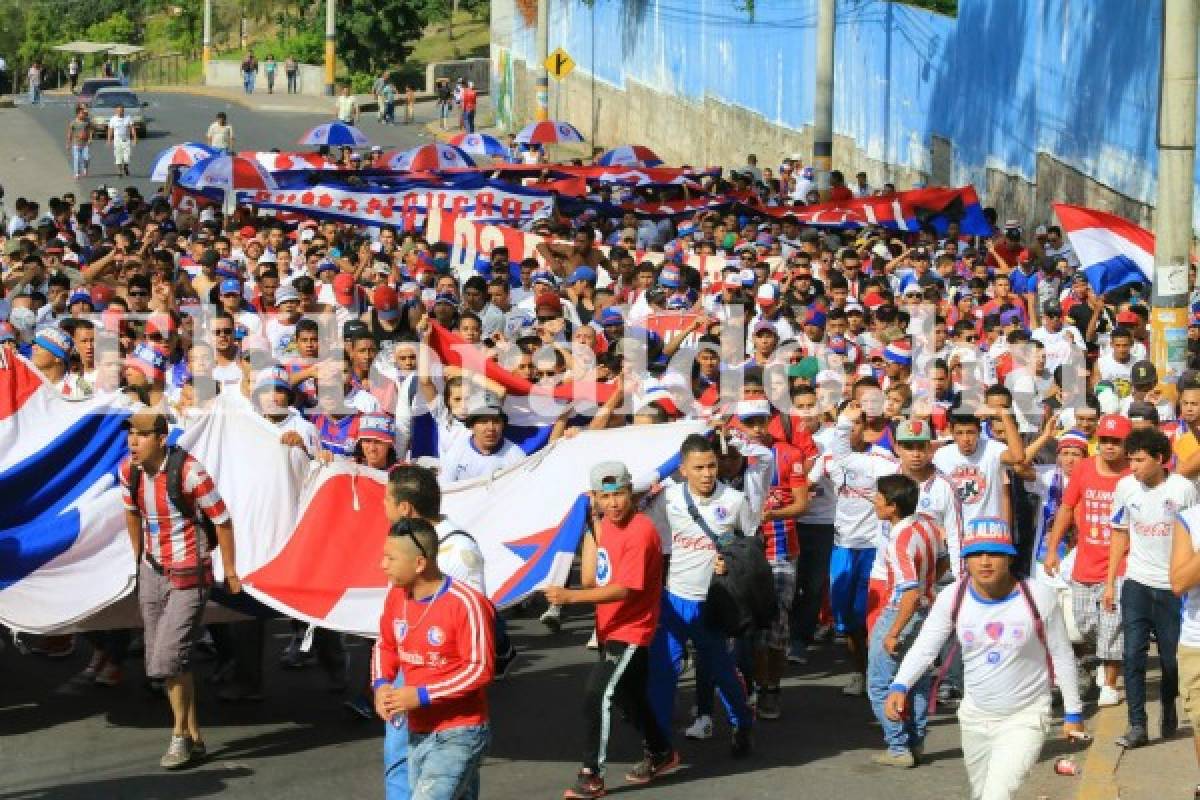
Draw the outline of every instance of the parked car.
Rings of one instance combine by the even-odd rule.
[[[99,90],[107,88],[123,88],[120,80],[113,78],[96,78],[85,80],[75,98],[79,104],[90,105],[96,94]]]
[[[144,110],[149,104],[142,102],[134,92],[125,87],[104,88],[97,92],[90,105],[90,113],[93,129],[99,133],[106,133],[109,119],[118,105],[123,106],[126,114],[132,119],[138,136],[145,137],[147,128],[147,119]]]

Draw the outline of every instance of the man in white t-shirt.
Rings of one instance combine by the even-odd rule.
[[[1042,325],[1034,330],[1030,336],[1033,340],[1042,342],[1045,347],[1047,369],[1052,373],[1058,366],[1068,363],[1074,356],[1082,358],[1086,348],[1078,329],[1073,326],[1063,326],[1063,310],[1058,301],[1054,300],[1043,304],[1042,309]]]
[[[480,398],[471,398],[465,422],[471,434],[459,440],[454,447],[441,457],[440,480],[446,484],[487,476],[521,461],[526,456],[519,446],[504,438],[504,427],[506,420],[499,398],[489,393]]]
[[[340,94],[336,100],[336,114],[339,121],[348,124],[358,124],[359,108],[355,97],[351,94],[349,86],[343,86]]]
[[[977,518],[998,518],[1012,524],[1011,502],[1008,491],[1007,466],[1020,464],[1024,459],[1024,449],[1012,414],[987,406],[979,408],[977,415],[955,414],[951,416],[951,431],[955,443],[943,447],[935,454],[933,464],[953,485],[961,503],[964,527]],[[1004,429],[1007,445],[991,438],[982,438],[981,418],[999,418]]]
[[[118,175],[128,177],[130,173],[129,169],[132,147],[137,141],[136,127],[131,118],[126,115],[124,106],[118,104],[109,120],[107,131],[107,140],[112,149],[114,161]]]
[[[1191,721],[1197,760],[1200,761],[1200,703],[1191,698],[1200,698],[1200,506],[1182,511],[1174,525],[1169,575],[1172,591],[1178,596],[1182,596],[1182,606],[1177,659],[1179,670],[1179,686],[1185,699],[1185,708]]]
[[[209,146],[224,154],[231,154],[234,148],[235,138],[234,130],[227,120],[227,115],[223,112],[218,112],[213,123],[208,127],[206,135]]]
[[[1160,692],[1163,706],[1161,728],[1164,740],[1172,738],[1178,727],[1175,703],[1179,691],[1176,653],[1180,632],[1181,606],[1170,582],[1171,538],[1179,512],[1200,504],[1200,494],[1194,482],[1166,469],[1173,452],[1167,436],[1155,428],[1131,431],[1124,444],[1132,473],[1118,480],[1112,503],[1112,533],[1106,585],[1101,602],[1110,610],[1120,603],[1124,650],[1123,666],[1129,729],[1117,742],[1126,749],[1148,744],[1146,704],[1146,666],[1151,630],[1156,638],[1162,673]],[[1122,582],[1118,576],[1123,563],[1126,571]]]

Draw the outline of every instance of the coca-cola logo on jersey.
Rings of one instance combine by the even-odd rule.
[[[1172,536],[1173,530],[1173,524],[1169,521],[1159,521],[1154,523],[1135,522],[1132,527],[1134,534],[1140,536],[1151,538],[1166,538]]]

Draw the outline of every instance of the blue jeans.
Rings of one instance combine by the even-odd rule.
[[[1123,663],[1128,719],[1131,726],[1147,727],[1146,700],[1146,672],[1150,633],[1152,629],[1156,637],[1161,669],[1160,695],[1164,709],[1173,708],[1179,692],[1178,688],[1179,676],[1177,658],[1181,621],[1181,600],[1169,590],[1152,588],[1126,577],[1120,591],[1120,604],[1123,638]]]
[[[72,145],[71,151],[72,155],[73,174],[77,176],[81,174],[88,169],[88,165],[90,158],[88,145]]]
[[[40,86],[30,86],[29,91],[29,101],[31,105],[36,105],[41,103],[41,91]]]
[[[427,734],[409,733],[409,780],[413,800],[477,800],[480,794],[479,768],[490,741],[490,728],[487,724],[446,729]]]
[[[901,722],[894,722],[884,715],[884,704],[904,653],[903,648],[912,642],[926,615],[926,611],[918,611],[907,623],[900,638],[901,648],[895,657],[884,648],[884,639],[890,631],[899,609],[889,606],[880,615],[873,628],[869,644],[867,673],[866,677],[867,691],[874,714],[882,726],[886,745],[891,753],[902,753],[923,745],[928,723],[928,707],[932,676],[928,671],[909,691],[908,716]]]
[[[409,780],[409,735],[406,715],[385,722],[384,759],[385,800],[409,800],[412,795]],[[404,677],[402,671],[395,680],[392,686],[398,688],[404,686]]]
[[[463,112],[463,122],[465,133],[474,133],[475,129],[475,111],[473,110]]]
[[[244,91],[248,94],[252,94],[254,90],[256,81],[256,73],[252,72],[243,72]]]
[[[753,717],[746,701],[746,692],[735,670],[733,657],[729,652],[724,635],[708,626],[703,619],[703,601],[685,600],[667,591],[663,595],[660,622],[650,649],[650,674],[648,684],[651,704],[661,729],[666,733],[672,730],[674,702],[686,642],[690,639],[694,643],[697,675],[704,670],[721,694],[729,712],[731,724],[739,727],[752,725]],[[711,704],[711,689],[707,695]]]

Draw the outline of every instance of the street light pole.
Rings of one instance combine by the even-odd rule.
[[[813,165],[818,187],[823,199],[827,199],[830,184],[829,175],[832,168],[833,126],[834,58],[836,0],[818,0],[818,14],[816,34],[815,94],[814,111]]]
[[[1197,0],[1165,0],[1163,6],[1162,63],[1158,126],[1159,133],[1158,150],[1157,195],[1155,214],[1155,270],[1151,318],[1153,358],[1160,375],[1169,382],[1178,377],[1186,366],[1190,252],[1192,240],[1192,229],[1197,97]]]
[[[540,122],[549,119],[548,100],[549,77],[546,62],[549,56],[548,37],[549,0],[538,0],[537,5],[536,55],[537,61],[536,70],[536,106],[535,119]]]
[[[202,40],[203,44],[202,57],[202,65],[206,74],[211,57],[212,37],[212,0],[204,0],[203,7],[203,25]]]
[[[336,26],[336,0],[326,0],[325,52],[325,95],[330,96],[335,95],[335,48]]]

